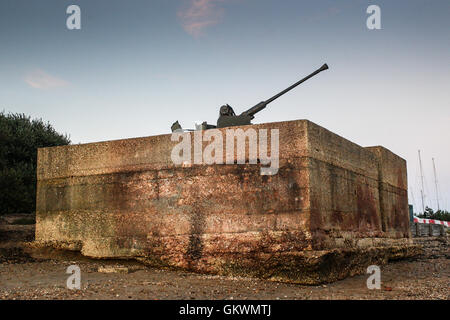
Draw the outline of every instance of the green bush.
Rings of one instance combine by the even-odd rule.
[[[435,213],[434,211],[431,207],[430,209],[428,206],[425,208],[425,212],[422,214],[418,215],[418,217],[422,218],[438,220],[445,221],[450,221],[450,212],[449,212],[445,210],[437,210]]]
[[[2,111],[0,114],[0,214],[9,213],[30,213],[35,211],[36,187],[36,174],[37,148],[53,146],[66,145],[71,142],[68,136],[57,133],[53,127],[48,123],[44,123],[41,119],[31,119],[23,114],[6,114]]]

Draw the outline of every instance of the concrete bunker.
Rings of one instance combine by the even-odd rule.
[[[368,265],[385,263],[389,260],[416,255],[418,248],[412,244],[408,214],[406,161],[381,146],[364,148],[341,137],[307,120],[251,125],[256,129],[279,130],[279,168],[276,175],[260,175],[261,163],[225,164],[173,164],[170,152],[176,143],[166,135],[39,149],[36,224],[36,241],[38,245],[81,251],[83,255],[95,258],[118,258],[137,259],[154,266],[180,268],[202,273],[253,276],[271,280],[305,284],[314,284],[334,281],[366,271]]]

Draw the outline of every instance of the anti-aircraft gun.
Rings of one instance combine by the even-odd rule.
[[[323,71],[328,69],[328,65],[325,64],[309,75],[295,83],[289,87],[270,98],[257,104],[249,109],[243,112],[239,115],[236,115],[232,107],[227,104],[222,106],[219,113],[219,117],[217,121],[217,126],[211,125],[204,122],[200,125],[196,125],[196,130],[204,130],[214,128],[221,128],[225,127],[247,125],[251,124],[251,120],[254,119],[254,115],[264,109],[267,105],[286,93],[299,85],[310,78]],[[183,130],[177,120],[171,127],[172,132],[181,130],[186,131],[194,131],[191,129]]]

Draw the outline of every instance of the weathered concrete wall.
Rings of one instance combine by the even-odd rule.
[[[366,148],[373,152],[378,157],[379,185],[379,191],[382,228],[383,231],[393,237],[398,238],[406,237],[410,236],[409,223],[409,217],[407,191],[407,182],[406,161],[385,148],[379,146]]]
[[[406,162],[383,147],[363,148],[307,120],[253,125],[253,129],[279,129],[280,143],[279,153],[280,165],[278,174],[271,176],[260,175],[261,164],[199,165],[175,165],[170,158],[172,149],[176,144],[169,135],[38,149],[38,176],[36,240],[44,244],[80,250],[85,255],[93,257],[134,257],[155,265],[179,267],[202,272],[253,275],[269,279],[305,283],[314,283],[336,280],[362,271],[371,263],[382,263],[391,258],[413,254],[410,240],[406,185]],[[225,129],[220,129],[223,133],[225,146]]]
[[[416,223],[411,223],[410,227],[411,235],[414,237],[437,237],[441,236],[445,237],[447,232],[446,231],[447,227],[443,225],[434,224]]]

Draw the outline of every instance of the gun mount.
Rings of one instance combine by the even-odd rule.
[[[247,125],[251,124],[251,120],[254,119],[254,115],[259,112],[263,110],[267,105],[277,99],[283,95],[296,87],[305,81],[319,73],[329,68],[327,64],[324,64],[318,69],[309,75],[300,80],[295,83],[267,100],[262,101],[254,106],[238,115],[236,115],[232,107],[227,104],[221,107],[219,113],[219,117],[217,121],[217,126],[211,125],[204,122],[199,126],[195,129],[197,130],[199,129],[204,130],[212,128],[220,128],[234,126]],[[183,130],[177,120],[172,126],[172,131]]]

